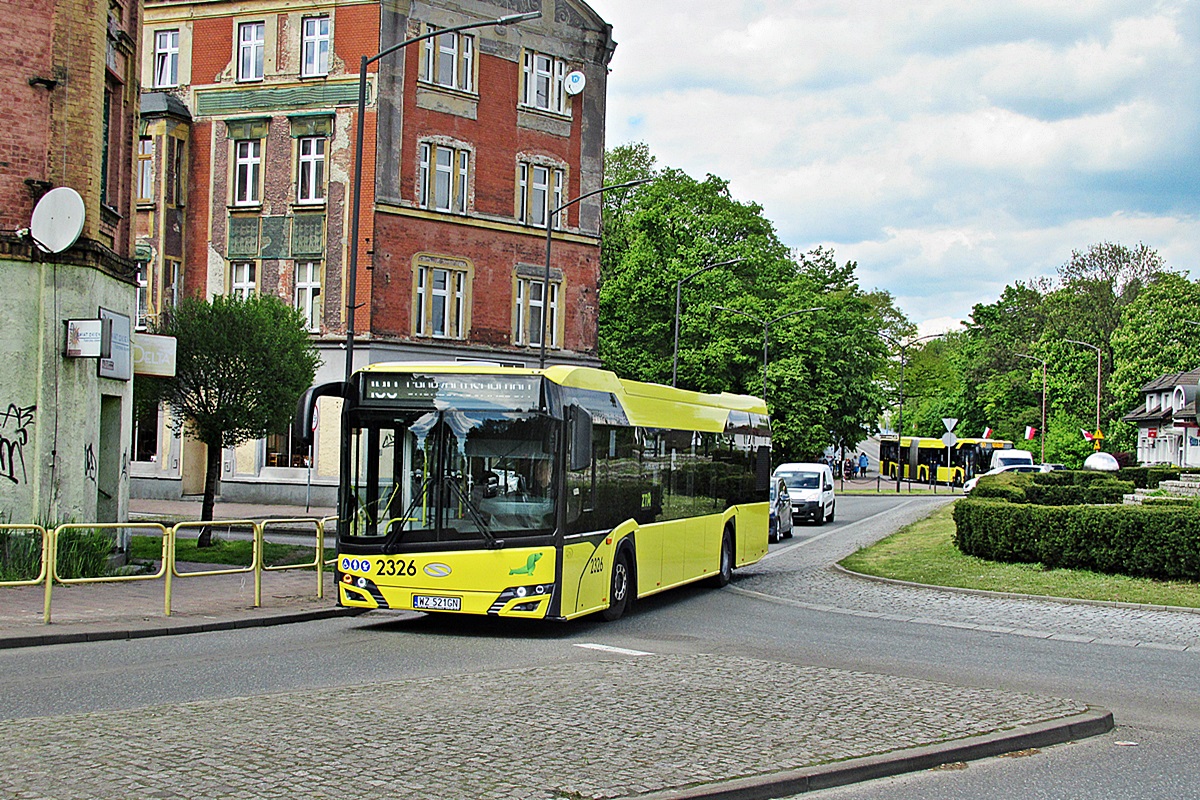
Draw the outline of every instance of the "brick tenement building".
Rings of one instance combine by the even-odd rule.
[[[4,286],[0,300],[0,522],[117,521],[126,518],[132,401],[130,329],[135,306],[131,181],[138,108],[137,64],[140,6],[136,0],[17,0],[6,4],[7,20],[0,34],[0,276]],[[112,328],[112,349],[108,358],[90,357],[72,345],[67,321],[81,321],[99,327],[104,318]],[[36,206],[44,201],[37,225],[32,224]]]
[[[149,320],[175,295],[164,288],[172,282],[188,294],[271,292],[304,310],[323,361],[317,382],[340,379],[344,373],[358,62],[404,40],[435,34],[369,66],[355,314],[355,366],[386,360],[482,360],[537,365],[545,313],[548,362],[597,365],[597,288],[600,258],[600,197],[589,198],[555,217],[550,288],[544,299],[545,221],[551,210],[602,185],[607,66],[615,47],[609,26],[582,1],[550,0],[385,0],[248,0],[146,0],[142,81],[146,94],[169,95],[189,116],[181,242],[159,235],[174,208],[163,208],[163,187],[141,205]],[[299,451],[286,431],[226,454],[221,491],[225,499],[332,502],[337,469],[337,401],[324,399],[315,452]],[[170,436],[161,415],[139,424],[135,489],[140,495],[175,496],[198,489],[204,459]],[[144,100],[147,118],[173,121],[142,126],[151,181],[170,172],[159,131],[184,129],[175,102]],[[447,34],[436,31],[538,9],[545,2],[543,17],[502,28],[487,26]]]

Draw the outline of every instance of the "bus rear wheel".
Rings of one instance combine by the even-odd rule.
[[[632,572],[630,560],[627,552],[620,552],[614,561],[610,581],[609,606],[602,613],[603,618],[608,621],[616,621],[623,616],[629,605],[632,586]]]
[[[721,545],[719,567],[718,571],[710,580],[711,585],[718,588],[728,585],[732,579],[734,560],[734,543],[732,531],[727,527],[724,532]]]

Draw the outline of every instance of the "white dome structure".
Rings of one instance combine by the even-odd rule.
[[[1114,472],[1119,469],[1119,465],[1117,461],[1111,454],[1103,452],[1096,452],[1086,458],[1083,465],[1083,469],[1088,470]]]

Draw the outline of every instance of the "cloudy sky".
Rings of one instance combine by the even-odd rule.
[[[724,0],[588,0],[593,9],[613,25],[617,46],[608,93],[608,146],[644,140],[662,165],[680,168],[699,179],[709,172],[729,180],[736,198],[760,203],[786,243],[805,250],[819,244],[834,247],[839,261],[857,260],[861,285],[888,290],[924,333],[965,318],[974,304],[995,302],[1006,283],[1054,273],[1072,252],[1096,242],[1147,243],[1177,269],[1200,273],[1200,0]]]

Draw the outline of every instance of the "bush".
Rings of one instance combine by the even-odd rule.
[[[1043,506],[970,498],[955,503],[954,517],[956,525],[955,544],[963,553],[995,561],[1039,563],[1048,568],[1072,568],[1166,580],[1200,580],[1200,517],[1192,508],[1125,506]]]
[[[1033,504],[1053,506],[1092,504],[1114,504],[1122,502],[1124,495],[1133,493],[1135,485],[1131,482],[1116,480],[1104,475],[1101,479],[1087,480],[1077,484],[1054,484],[1040,480],[1055,473],[1035,476],[1033,483],[1025,491],[1026,501]]]
[[[36,579],[41,570],[43,542],[41,533],[37,531],[21,530],[2,530],[0,534],[0,581],[24,581]]]
[[[110,573],[108,560],[114,546],[113,534],[107,530],[87,528],[72,528],[63,532],[58,538],[56,552],[56,572],[59,577],[68,578],[91,578],[104,576]]]

